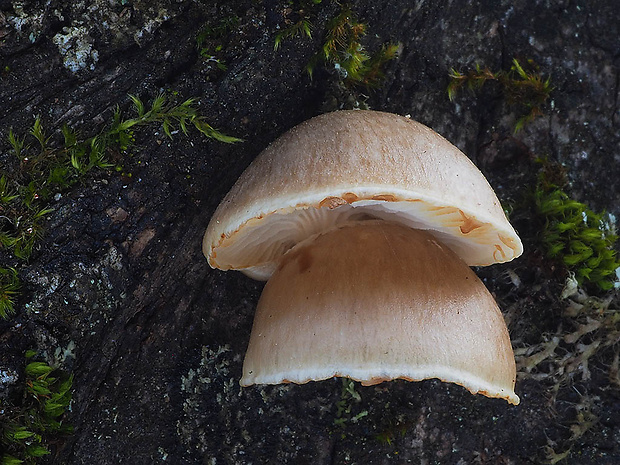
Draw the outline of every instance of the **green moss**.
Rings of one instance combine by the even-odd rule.
[[[10,465],[22,463],[35,464],[40,457],[50,454],[50,445],[61,437],[72,432],[72,427],[64,421],[64,415],[71,401],[72,376],[65,374],[43,362],[33,360],[35,353],[30,351],[26,354],[25,381],[23,391],[23,396],[19,404],[5,404],[0,399],[0,445],[3,451],[0,457],[0,465]]]
[[[605,214],[592,211],[587,205],[573,199],[559,187],[541,178],[534,193],[534,201],[537,214],[544,220],[540,237],[547,256],[563,264],[575,277],[580,286],[593,286],[603,291],[612,289],[616,281],[616,271],[620,266],[614,246],[618,237],[612,233],[609,223],[605,221]]]
[[[362,418],[368,415],[368,410],[363,410],[357,413],[354,413],[353,405],[361,402],[361,397],[355,388],[355,381],[348,378],[342,378],[342,383],[341,398],[336,404],[336,417],[333,424],[343,429],[348,422],[357,423]]]
[[[299,0],[290,2],[291,12],[285,19],[286,26],[281,29],[276,35],[274,41],[274,52],[279,49],[283,40],[303,37],[312,38],[313,21],[317,13],[316,9],[317,5],[321,4],[322,0]]]
[[[306,18],[302,18],[295,23],[283,29],[276,34],[274,41],[274,51],[278,50],[283,40],[306,36],[304,37],[312,38],[312,30],[313,26],[310,20]]]
[[[338,70],[345,84],[360,86],[368,88],[378,87],[384,79],[383,66],[389,61],[395,58],[398,50],[398,44],[384,44],[378,52],[370,54],[361,42],[362,38],[367,34],[367,25],[358,21],[357,16],[349,7],[343,7],[337,16],[329,22],[323,44],[320,51],[315,54],[305,69],[311,77],[316,67],[320,64],[329,64]]]
[[[515,132],[521,130],[523,126],[542,114],[542,108],[549,96],[553,88],[549,78],[544,78],[535,64],[529,59],[525,68],[517,59],[513,59],[511,67],[508,71],[500,70],[494,73],[487,67],[476,66],[475,70],[471,70],[464,74],[453,68],[449,73],[450,81],[448,88],[448,97],[452,102],[461,88],[466,87],[474,91],[479,90],[490,80],[498,83],[508,104],[518,106],[521,114],[515,126]]]
[[[17,275],[17,271],[12,268],[0,268],[0,318],[5,319],[15,312],[14,305],[20,286],[20,281]]]
[[[547,263],[566,280],[562,293],[555,299],[547,292],[554,287],[544,287],[550,300],[547,307],[554,317],[540,335],[539,341],[529,337],[516,344],[515,355],[519,380],[533,379],[545,389],[551,407],[558,401],[570,406],[563,413],[559,426],[565,433],[548,440],[544,449],[545,463],[571,462],[574,446],[583,442],[585,437],[594,434],[599,420],[595,406],[595,398],[589,392],[602,389],[606,391],[620,388],[619,368],[620,360],[617,343],[620,338],[620,310],[617,292],[605,292],[618,285],[616,273],[620,264],[615,250],[616,238],[605,214],[595,212],[585,204],[574,199],[569,194],[566,172],[561,165],[539,158],[541,167],[535,188],[530,199],[532,208],[526,215],[533,230],[537,231],[537,237],[540,250],[547,258]],[[575,402],[575,391],[579,394],[579,400]],[[572,390],[574,385],[580,385],[579,390]]]

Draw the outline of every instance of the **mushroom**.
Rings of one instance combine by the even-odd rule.
[[[315,117],[293,128],[265,149],[241,176],[214,213],[203,239],[203,252],[213,268],[240,270],[253,278],[268,281],[259,301],[240,384],[304,383],[343,375],[369,385],[392,379],[419,380],[433,378],[462,385],[470,391],[519,403],[515,390],[515,361],[506,325],[494,299],[469,267],[510,261],[522,253],[522,243],[507,219],[495,194],[481,172],[462,152],[429,128],[405,117],[376,111],[340,111]]]

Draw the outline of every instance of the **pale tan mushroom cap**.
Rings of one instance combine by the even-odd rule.
[[[204,236],[203,251],[212,267],[223,269],[240,269],[256,279],[268,279],[283,254],[296,244],[315,234],[356,218],[369,216],[400,223],[419,229],[429,229],[469,265],[485,265],[509,261],[523,253],[521,241],[508,221],[494,192],[482,174],[468,158],[448,141],[426,126],[401,116],[375,111],[340,111],[319,116],[300,124],[279,138],[260,154],[241,176],[216,210]]]
[[[286,254],[277,270],[267,283],[260,299],[244,364],[241,384],[275,384],[285,382],[303,383],[339,376],[352,378],[368,385],[399,378],[414,381],[433,378],[462,385],[471,392],[504,399],[518,405],[519,399],[514,390],[516,374],[514,356],[505,322],[492,296],[470,268],[450,250],[426,232],[383,221],[370,220],[345,225],[300,244]]]

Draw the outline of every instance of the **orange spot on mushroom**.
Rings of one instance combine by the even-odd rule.
[[[393,378],[385,377],[373,377],[367,380],[361,380],[361,384],[364,386],[372,386],[381,383],[385,381],[389,381]]]
[[[462,217],[466,217],[465,216],[460,209],[454,207],[446,206],[427,206],[427,211],[435,213],[435,217],[443,216],[447,216],[452,219],[449,221],[453,222],[459,218],[454,217],[459,213]]]
[[[376,195],[372,197],[372,200],[376,200],[392,202],[396,201],[397,199],[394,195],[388,194],[379,194],[381,195]]]
[[[439,211],[449,210],[448,213],[454,210],[455,209],[451,209],[448,207],[438,206],[434,206],[432,205],[428,207],[428,211],[434,212]]]
[[[468,234],[474,230],[479,228],[485,224],[468,216],[460,210],[459,210],[463,223],[460,228],[462,234]]]
[[[347,204],[347,202],[345,199],[338,197],[326,197],[326,198],[322,200],[319,204],[319,208],[323,208],[326,207],[330,209],[333,209],[338,207],[339,206]]]
[[[356,194],[352,193],[348,192],[350,193],[345,193],[342,198],[349,204],[354,202],[358,200],[359,198]]]
[[[494,260],[499,261],[500,261],[500,258],[498,258],[498,251],[501,256],[501,261],[506,261],[506,255],[501,246],[496,244],[495,246],[496,250],[493,252],[493,256]]]
[[[512,250],[514,251],[517,249],[517,245],[515,240],[511,238],[498,234],[498,237],[502,243]]]

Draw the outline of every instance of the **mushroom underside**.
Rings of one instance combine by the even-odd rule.
[[[259,302],[243,369],[242,385],[290,382],[299,383],[339,376],[352,378],[368,385],[394,379],[419,380],[435,378],[461,385],[471,392],[504,399],[513,404],[520,403],[514,389],[516,374],[514,356],[505,322],[492,296],[470,268],[452,251],[429,233],[386,221],[374,219],[347,223],[300,243],[286,253],[265,287]]]
[[[212,265],[224,269],[239,269],[254,279],[267,280],[276,268],[281,256],[297,244],[312,236],[346,223],[362,218],[374,218],[402,224],[411,228],[431,231],[445,245],[454,251],[470,266],[484,266],[492,263],[509,261],[521,253],[521,244],[515,241],[511,231],[503,231],[499,226],[454,207],[444,206],[431,199],[415,198],[408,200],[395,200],[394,196],[382,195],[362,200],[350,192],[339,196],[328,196],[316,204],[305,203],[258,216],[245,222],[238,230],[223,238],[215,249],[206,251]]]

